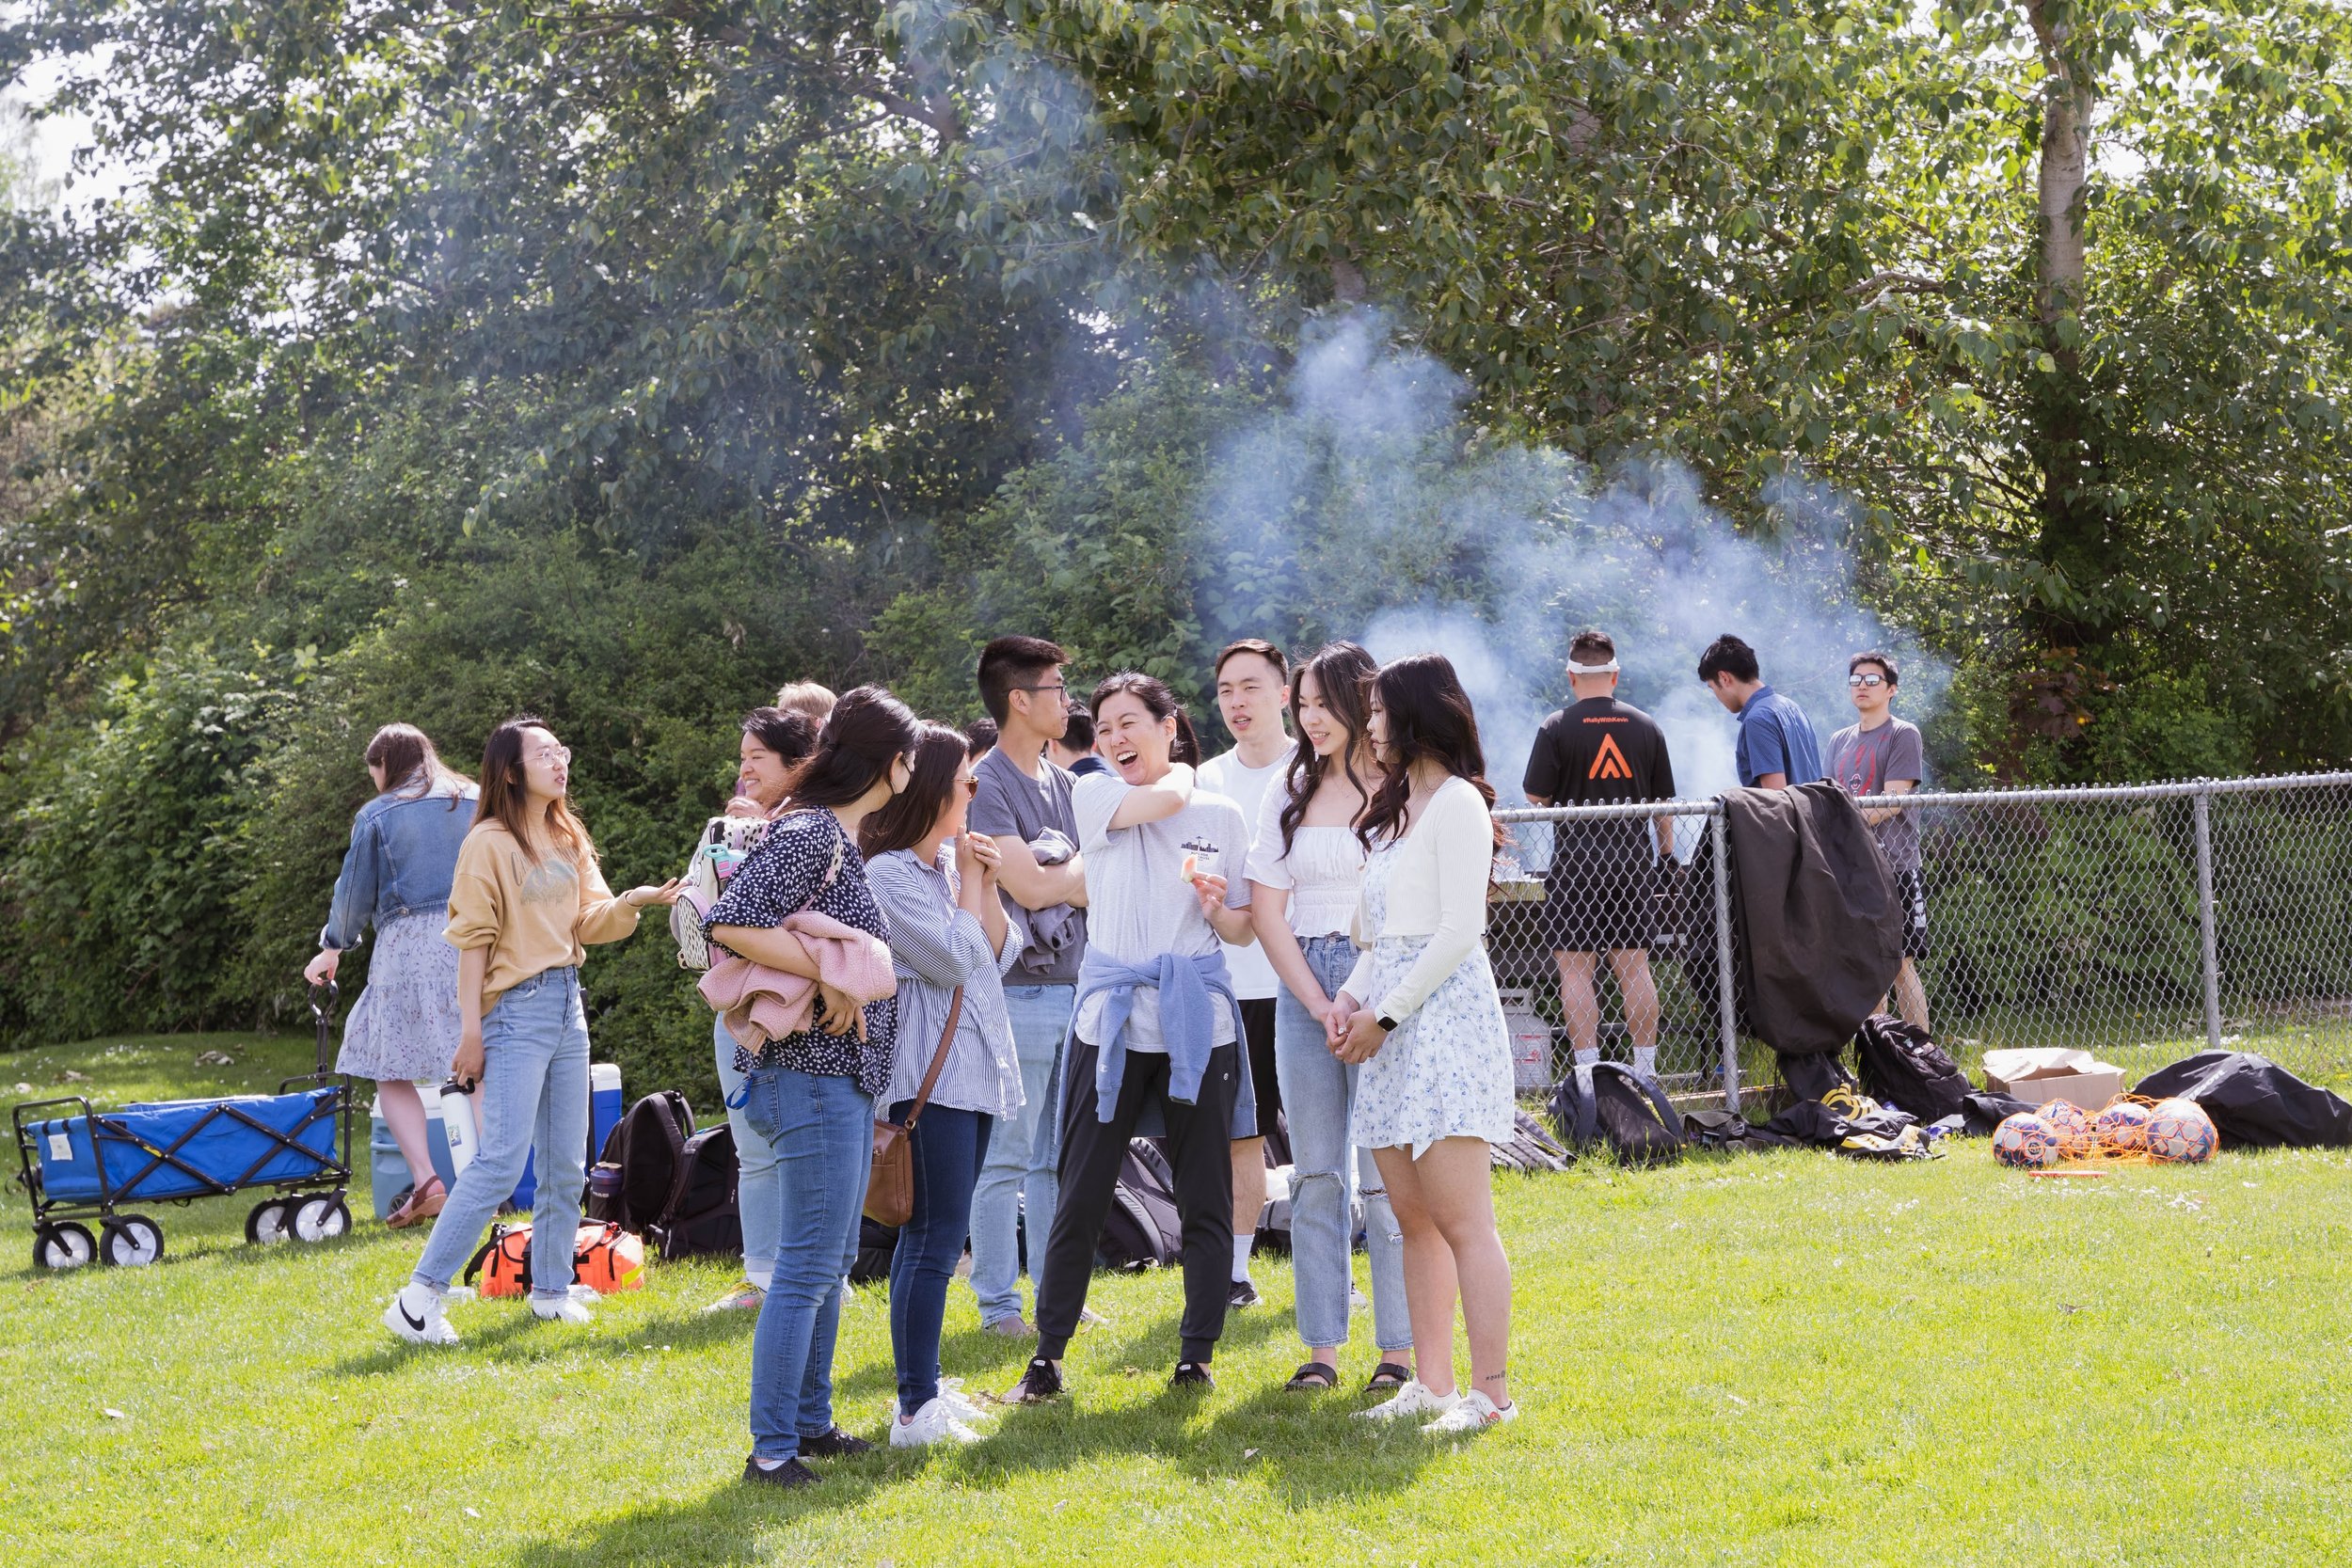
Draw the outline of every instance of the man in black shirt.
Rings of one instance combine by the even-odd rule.
[[[1579,1066],[1597,1062],[1599,1013],[1595,986],[1597,956],[1606,952],[1625,1002],[1636,1072],[1654,1078],[1660,1006],[1646,954],[1658,922],[1658,879],[1651,844],[1661,859],[1672,857],[1673,817],[1663,816],[1558,823],[1546,892],[1546,923],[1561,974],[1563,1008]],[[1588,629],[1573,639],[1567,669],[1577,702],[1549,718],[1538,731],[1522,786],[1535,806],[1605,804],[1673,800],[1675,785],[1664,734],[1645,712],[1614,700],[1619,666],[1612,638]]]

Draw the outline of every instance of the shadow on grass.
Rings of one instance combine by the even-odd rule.
[[[1353,1418],[1372,1400],[1348,1391],[1296,1395],[1273,1380],[1233,1402],[1227,1387],[1208,1395],[1161,1386],[1140,1402],[1089,1409],[1089,1392],[1128,1373],[1073,1377],[1072,1394],[1054,1405],[1003,1408],[979,1444],[950,1451],[889,1450],[876,1431],[877,1451],[853,1460],[815,1461],[820,1484],[794,1492],[755,1487],[728,1479],[691,1502],[644,1508],[600,1522],[592,1535],[532,1544],[515,1556],[527,1568],[587,1568],[587,1564],[696,1562],[736,1565],[771,1560],[775,1534],[803,1519],[851,1513],[891,1488],[922,1482],[935,1467],[957,1488],[985,1492],[1107,1457],[1146,1458],[1196,1485],[1245,1478],[1268,1487],[1293,1511],[1403,1490],[1447,1449],[1407,1423],[1390,1429]],[[1172,1314],[1133,1331],[1092,1363],[1135,1367],[1133,1375],[1159,1382],[1174,1360],[1181,1319]],[[957,1335],[943,1348],[947,1368],[1000,1367],[1001,1376],[971,1376],[972,1389],[1007,1387],[1029,1347],[975,1328]],[[1231,1317],[1222,1345],[1254,1342],[1288,1330],[1288,1314],[1265,1310]],[[887,1362],[861,1368],[836,1386],[836,1405],[886,1391],[894,1374]]]

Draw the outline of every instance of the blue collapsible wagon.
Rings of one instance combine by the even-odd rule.
[[[348,1231],[352,1102],[348,1081],[331,1072],[330,1029],[337,989],[331,982],[310,992],[317,1031],[316,1071],[282,1081],[277,1094],[140,1103],[103,1112],[79,1096],[16,1105],[12,1114],[24,1183],[34,1203],[36,1267],[72,1270],[97,1259],[110,1265],[140,1265],[159,1260],[165,1248],[161,1227],[148,1214],[123,1212],[132,1204],[187,1203],[197,1198],[264,1189],[273,1194],[253,1207],[246,1226],[249,1243],[322,1242]],[[101,1221],[95,1239],[86,1221]]]

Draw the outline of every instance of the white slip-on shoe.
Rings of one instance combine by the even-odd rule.
[[[998,1412],[985,1409],[974,1402],[963,1390],[959,1380],[951,1378],[941,1378],[936,1402],[945,1404],[955,1420],[971,1426],[993,1419]],[[903,1412],[894,1400],[893,1418]]]
[[[1405,1383],[1388,1401],[1356,1414],[1358,1418],[1386,1421],[1420,1417],[1440,1417],[1453,1410],[1463,1398],[1458,1392],[1440,1396],[1435,1393],[1417,1378]]]
[[[542,1298],[534,1294],[531,1299],[531,1310],[535,1319],[545,1322],[558,1322],[579,1325],[590,1324],[596,1320],[587,1303],[567,1293],[564,1298]]]
[[[603,1298],[601,1292],[592,1287],[582,1284],[575,1283],[568,1287],[567,1293],[569,1299],[590,1307],[599,1306]]]
[[[957,1418],[944,1397],[930,1401],[907,1419],[893,1418],[889,1431],[889,1445],[893,1448],[921,1448],[942,1443],[969,1444],[980,1441],[980,1434]]]
[[[412,1281],[396,1292],[382,1318],[386,1325],[400,1338],[412,1343],[433,1345],[456,1345],[461,1338],[446,1319],[442,1295]]]
[[[1484,1431],[1515,1420],[1518,1414],[1516,1402],[1499,1408],[1482,1392],[1472,1391],[1459,1400],[1451,1410],[1425,1424],[1422,1430],[1431,1434],[1446,1435]]]

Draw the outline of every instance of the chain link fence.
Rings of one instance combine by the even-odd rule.
[[[1977,1079],[1983,1051],[2019,1045],[2083,1048],[2122,1069],[2128,1081],[2209,1046],[2255,1050],[2313,1082],[2352,1085],[2352,772],[2127,786],[1911,795],[1863,800],[1903,882],[1915,833],[1916,873],[1903,887],[1912,913],[1905,947],[1918,990],[1888,998],[1894,1011],[1923,1007],[1934,1036]],[[1502,811],[1510,837],[1491,892],[1488,945],[1513,1029],[1523,1091],[1555,1082],[1580,1043],[1620,1061],[1653,1044],[1660,1080],[1675,1094],[1735,1094],[1776,1080],[1772,1052],[1738,1036],[1717,976],[1728,967],[1736,857],[1716,855],[1723,820],[1713,800]]]

